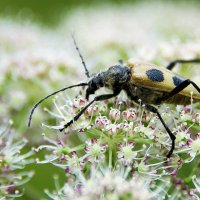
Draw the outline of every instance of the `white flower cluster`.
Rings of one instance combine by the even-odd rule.
[[[51,199],[56,200],[59,198],[61,200],[66,200],[70,199],[79,200],[77,199],[84,200],[104,199],[117,200],[123,199],[152,200],[162,196],[162,192],[158,189],[153,192],[150,189],[151,185],[149,181],[141,178],[133,177],[127,180],[126,174],[129,169],[124,169],[113,171],[106,170],[100,169],[103,171],[96,171],[92,169],[88,179],[83,173],[79,178],[78,176],[79,181],[77,184],[70,179],[62,188],[58,188],[58,190],[53,193],[46,191],[46,192]]]
[[[198,160],[200,153],[200,115],[198,105],[192,103],[188,106],[168,107],[164,105],[159,108],[165,122],[176,137],[175,150],[171,158],[167,160],[166,156],[171,147],[171,142],[167,133],[156,116],[146,111],[139,101],[137,106],[119,96],[115,101],[99,102],[89,107],[80,118],[71,127],[66,130],[67,136],[59,136],[58,140],[52,139],[43,134],[44,139],[48,144],[39,146],[35,151],[46,150],[44,160],[37,160],[37,163],[50,163],[63,169],[69,178],[67,183],[54,194],[47,193],[53,199],[145,199],[158,199],[158,194],[162,193],[161,198],[167,197],[173,199],[199,199],[199,174],[198,170],[199,164]],[[131,57],[165,66],[169,61],[179,58],[187,59],[200,57],[200,28],[199,23],[200,15],[198,9],[187,4],[180,4],[178,8],[172,4],[152,3],[150,4],[140,4],[132,6],[108,7],[100,7],[96,9],[89,9],[79,10],[62,21],[56,30],[44,30],[30,23],[20,24],[12,21],[0,20],[0,87],[5,89],[0,108],[0,117],[4,117],[6,112],[25,108],[28,101],[39,100],[44,92],[52,91],[53,86],[69,85],[83,79],[83,69],[69,33],[73,29],[80,48],[92,72],[99,72],[98,65],[102,70],[121,59],[125,60]],[[33,153],[21,154],[20,151],[27,141],[23,139],[17,143],[12,143],[12,138],[3,132],[0,136],[0,168],[2,172],[2,179],[0,179],[0,195],[13,194],[18,196],[18,191],[15,187],[30,179],[31,173],[13,175],[11,171],[23,167],[31,161],[27,158]],[[70,100],[69,95],[59,95],[54,99],[55,111],[45,110],[58,121],[56,126],[43,124],[54,131],[61,128],[88,103],[82,96]],[[191,64],[174,70],[188,77],[199,85],[199,68],[191,68]],[[126,171],[125,175],[114,171],[119,166]],[[184,177],[178,174],[180,170],[185,170]],[[143,182],[143,178],[150,180],[149,182]],[[42,90],[37,91],[38,84]],[[108,170],[101,170],[104,166]],[[153,182],[156,189],[151,186]],[[9,177],[7,172],[11,172]],[[73,176],[77,178],[69,179]]]
[[[33,172],[29,171],[31,172],[22,171],[26,165],[32,163],[33,161],[34,160],[29,157],[33,155],[33,151],[29,151],[26,153],[22,154],[21,151],[24,147],[26,145],[27,141],[26,139],[23,139],[17,142],[14,142],[14,132],[10,130],[10,127],[8,127],[4,130],[0,130],[0,199],[2,199],[13,198],[22,196],[23,191],[20,191],[19,187],[29,181],[33,175]]]

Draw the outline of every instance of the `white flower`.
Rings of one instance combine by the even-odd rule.
[[[92,163],[94,163],[102,161],[104,159],[105,155],[104,155],[106,151],[107,147],[108,146],[102,143],[100,142],[102,141],[93,138],[93,139],[86,141],[86,145],[84,151],[85,149],[86,155],[83,157],[85,158]]]
[[[78,179],[74,181],[70,181],[57,191],[57,193],[52,193],[52,194],[47,191],[48,196],[55,200],[59,197],[61,199],[87,200],[102,199],[109,199],[113,200],[121,198],[125,200],[128,196],[128,199],[149,200],[155,199],[160,196],[163,192],[158,190],[151,191],[150,186],[150,180],[136,177],[131,177],[129,178],[125,176],[130,169],[125,169],[112,171],[106,170],[101,171],[92,170],[89,177],[87,179],[84,175],[76,177]],[[120,171],[125,171],[123,172]]]
[[[3,197],[6,199],[23,196],[22,195],[22,193],[17,187],[22,185],[29,181],[33,175],[35,173],[32,173],[34,172],[18,171],[25,168],[25,166],[33,162],[33,159],[29,158],[33,155],[33,151],[29,151],[26,153],[21,153],[22,149],[24,148],[28,141],[25,139],[23,139],[17,142],[14,141],[14,137],[15,135],[14,131],[10,130],[10,127],[8,127],[3,131],[0,130],[0,170],[1,174],[0,183],[0,198]]]
[[[121,149],[117,152],[118,154],[118,159],[122,162],[123,162],[125,166],[128,165],[129,165],[133,162],[137,155],[137,151],[134,151],[133,149],[135,145],[133,142],[123,142],[125,143],[120,143],[119,145],[119,149]]]

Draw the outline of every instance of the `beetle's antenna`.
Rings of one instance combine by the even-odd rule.
[[[79,57],[80,57],[85,70],[85,73],[88,78],[90,78],[89,72],[86,66],[86,64],[81,53],[79,48],[77,44],[75,39],[74,34],[71,34],[74,44],[79,55]]]
[[[28,127],[30,127],[32,118],[32,116],[37,106],[43,102],[43,101],[52,96],[58,93],[71,88],[81,86],[85,86],[89,84],[87,83],[78,83],[80,84],[69,86],[70,87],[65,87],[50,94],[43,98],[34,105],[31,111],[28,122]]]

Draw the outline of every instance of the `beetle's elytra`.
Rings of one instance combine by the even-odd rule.
[[[35,104],[31,111],[29,118],[28,126],[30,126],[32,116],[36,107],[43,101],[49,97],[67,89],[80,86],[87,86],[86,91],[86,99],[89,100],[89,96],[95,93],[95,91],[102,87],[106,87],[112,90],[112,94],[104,94],[97,96],[91,101],[70,121],[66,124],[64,126],[60,131],[62,131],[69,126],[81,116],[84,112],[93,102],[98,101],[109,99],[116,96],[123,90],[124,90],[129,98],[137,103],[140,98],[143,105],[144,103],[146,109],[156,114],[165,128],[172,142],[170,151],[168,152],[167,157],[169,158],[172,154],[175,147],[175,137],[166,124],[162,118],[157,108],[152,105],[158,105],[162,103],[166,103],[179,104],[185,105],[190,103],[191,97],[191,91],[194,102],[200,102],[200,89],[194,82],[189,79],[184,78],[176,74],[171,71],[177,63],[200,63],[200,59],[182,60],[176,60],[170,63],[166,68],[157,66],[152,64],[148,64],[140,62],[135,62],[131,59],[125,64],[121,63],[117,65],[112,66],[105,71],[98,74],[91,78],[88,83],[82,83],[63,88],[45,97]],[[85,73],[90,79],[89,72],[86,67],[85,63],[76,43],[74,39],[75,45],[80,57],[81,57],[82,63],[85,69]]]

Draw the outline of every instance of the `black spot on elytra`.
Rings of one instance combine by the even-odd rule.
[[[161,82],[165,80],[164,79],[163,72],[157,69],[151,69],[147,71],[146,72],[146,73],[149,79],[153,81]]]
[[[173,79],[172,77],[174,85],[177,86],[184,81],[184,80],[179,77],[175,76],[173,76]]]

